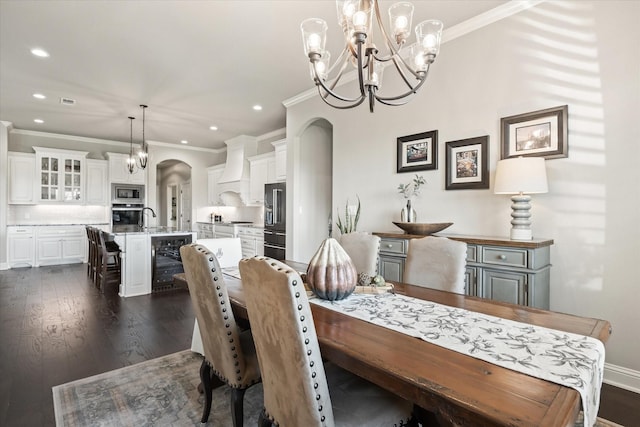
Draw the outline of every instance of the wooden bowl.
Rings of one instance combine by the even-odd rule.
[[[406,234],[421,235],[427,236],[436,233],[445,229],[454,223],[419,223],[397,222],[393,222],[395,225],[405,231]]]

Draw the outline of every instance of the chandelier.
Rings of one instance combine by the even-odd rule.
[[[130,151],[129,156],[127,159],[127,167],[130,174],[132,174],[134,171],[136,164],[136,158],[134,157],[133,150],[133,120],[135,120],[135,117],[129,116],[130,122]]]
[[[141,148],[138,154],[139,160],[138,158],[140,168],[145,169],[147,165],[148,159],[148,145],[145,138],[145,111],[148,106],[141,104],[140,106],[142,109],[142,116],[143,120],[142,125],[142,137]]]
[[[416,41],[409,49],[407,62],[400,53],[409,38],[414,6],[408,2],[395,3],[388,10],[390,26],[393,32],[391,35],[385,30],[377,0],[336,0],[338,22],[341,26],[345,37],[345,46],[335,63],[330,67],[330,53],[325,49],[327,25],[323,19],[311,18],[301,22],[301,28],[305,53],[309,58],[312,77],[323,101],[334,108],[345,109],[357,107],[369,97],[369,110],[373,113],[375,101],[392,106],[404,105],[417,93],[426,80],[430,65],[434,62],[439,50],[443,26],[442,22],[435,20],[423,21],[415,27]],[[406,85],[407,90],[394,96],[382,96],[377,92],[381,86],[383,68],[391,63],[394,65],[397,72]],[[351,66],[356,68],[360,94],[350,97],[342,96],[334,91],[345,71],[350,70]],[[387,50],[383,56],[373,42],[373,22],[375,18]]]

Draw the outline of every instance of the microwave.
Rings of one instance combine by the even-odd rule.
[[[113,183],[111,189],[112,203],[117,204],[144,204],[145,193],[145,189],[144,185],[118,184]]]

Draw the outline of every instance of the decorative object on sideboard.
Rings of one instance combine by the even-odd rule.
[[[523,156],[542,157],[548,159],[568,157],[568,105],[556,107],[507,117],[501,119],[501,159]]]
[[[344,234],[351,233],[357,231],[357,225],[360,217],[361,205],[360,201],[359,196],[357,196],[358,202],[357,206],[355,205],[350,205],[348,198],[345,207],[345,219],[344,224],[341,220],[339,210],[337,216],[338,218],[336,224],[341,233]]]
[[[320,298],[332,301],[344,299],[354,291],[357,284],[357,271],[351,259],[346,252],[334,238],[327,238],[321,244],[309,263],[306,273],[306,279],[309,286],[314,293]]]
[[[305,55],[309,56],[311,76],[323,101],[334,108],[345,109],[360,106],[368,96],[370,113],[374,111],[375,100],[390,106],[404,105],[417,93],[426,80],[430,66],[439,52],[443,26],[442,22],[435,20],[423,21],[415,27],[416,43],[411,45],[409,55],[401,51],[409,37],[414,6],[408,2],[395,3],[388,10],[390,25],[393,30],[391,35],[385,30],[377,0],[336,0],[338,21],[342,28],[345,38],[345,47],[334,64],[330,68],[330,53],[325,49],[327,25],[324,20],[316,18],[307,19],[301,23],[301,28]],[[405,92],[392,96],[382,96],[377,93],[382,81],[382,73],[385,65],[393,63],[395,69],[408,88]],[[346,97],[334,92],[345,70],[350,70],[352,66],[356,67],[359,85],[359,93],[353,97]],[[375,18],[388,51],[381,54],[373,43],[373,22]],[[405,62],[404,57],[408,56],[410,60]]]
[[[127,167],[130,174],[134,172],[136,164],[136,161],[133,155],[133,120],[135,120],[135,117],[129,116],[130,122],[130,151],[129,156],[127,159]]]
[[[455,141],[450,141],[446,143],[446,190],[469,189],[489,189],[489,173],[488,169],[489,149],[489,136],[482,136]]]
[[[145,111],[148,106],[143,104],[139,104],[142,109],[142,115],[143,119],[142,126],[142,138],[140,150],[138,153],[139,161],[139,165],[141,169],[145,169],[147,165],[148,159],[148,144],[146,143],[145,132]]]
[[[512,215],[510,238],[514,240],[532,240],[530,204],[531,196],[528,194],[543,193],[548,192],[548,187],[545,166],[545,159],[541,157],[518,157],[516,158],[500,160],[497,165],[494,190],[494,194],[515,194],[511,197],[512,203]]]
[[[420,187],[426,183],[426,180],[420,175],[416,174],[412,181],[406,184],[400,184],[397,189],[400,194],[402,194],[406,201],[406,205],[401,212],[401,221],[410,223],[412,222],[416,222],[417,218],[416,212],[412,205],[412,198],[420,195]]]
[[[433,170],[437,169],[437,159],[438,131],[435,130],[397,138],[397,172],[400,173],[414,171],[429,170]]]
[[[393,224],[402,229],[406,234],[427,236],[441,231],[447,228],[454,223],[449,222],[443,223],[426,223],[404,222],[393,222]]]

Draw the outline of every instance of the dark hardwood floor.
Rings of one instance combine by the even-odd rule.
[[[0,426],[55,426],[51,387],[57,385],[186,349],[190,347],[194,316],[189,295],[186,291],[175,291],[139,297],[120,298],[115,289],[107,290],[104,295],[97,291],[86,275],[86,264],[16,269],[0,271]],[[599,416],[629,427],[640,427],[640,395],[604,384]]]

